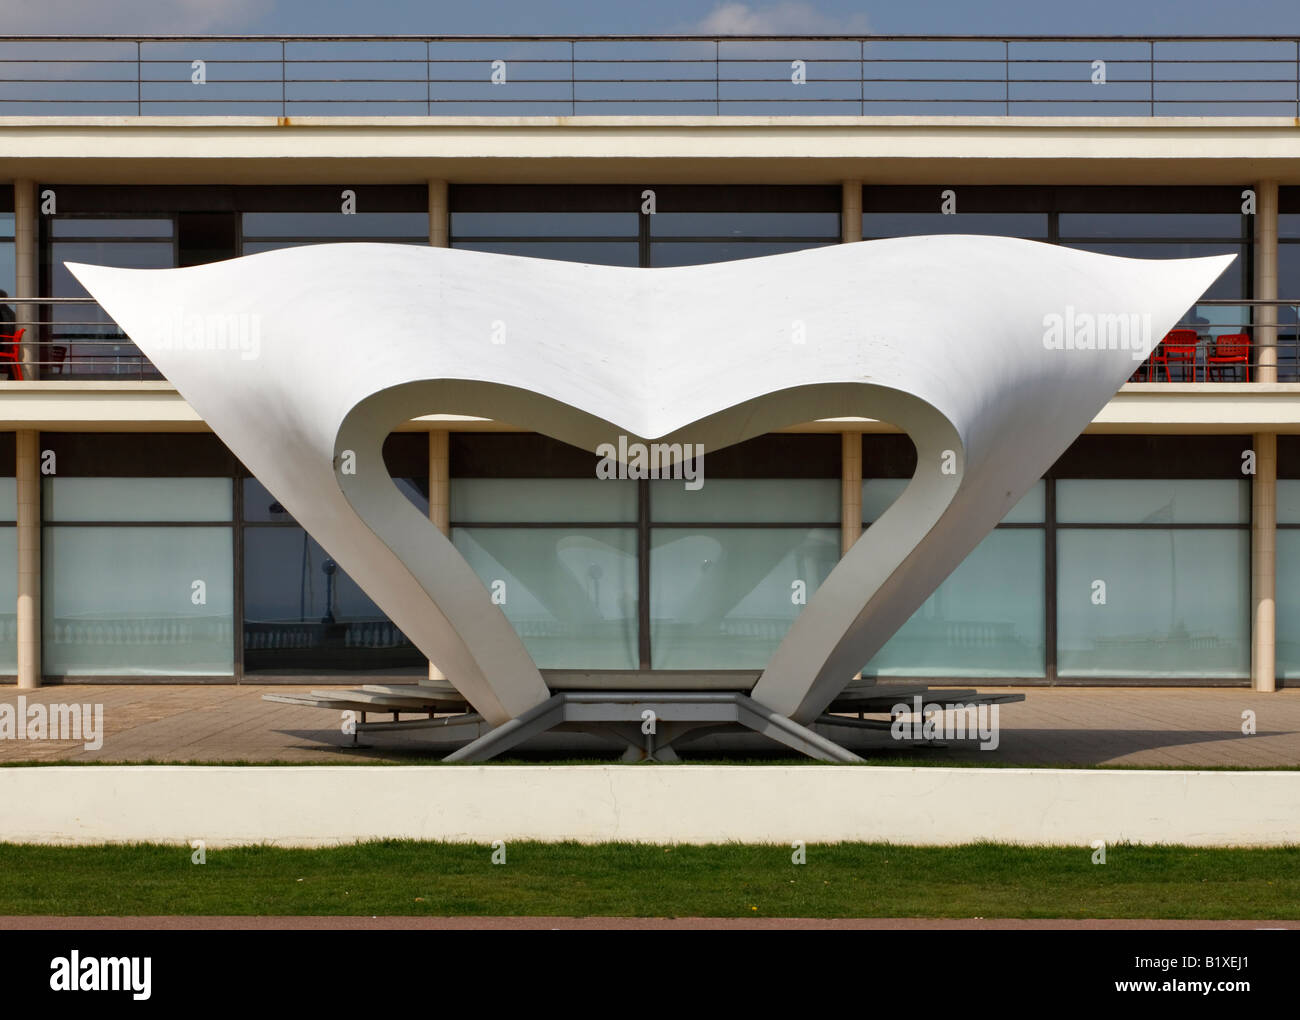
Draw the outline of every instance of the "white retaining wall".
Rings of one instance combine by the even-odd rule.
[[[494,840],[640,841],[657,843],[886,841],[910,844],[958,844],[977,840],[1087,846],[1096,840],[1203,845],[1275,845],[1300,842],[1300,772],[1237,772],[797,766],[485,766],[313,766],[303,767],[113,766],[0,768],[0,841],[72,844],[133,841],[186,842],[201,838],[209,846],[255,843],[314,846],[388,837],[489,843]]]

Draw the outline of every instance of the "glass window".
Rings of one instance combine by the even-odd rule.
[[[1058,531],[1058,673],[1063,677],[1243,678],[1249,675],[1250,657],[1249,606],[1249,532],[1245,529],[1070,529]]]
[[[4,290],[11,298],[16,296],[16,258],[14,242],[14,214],[9,212],[0,212],[0,290]]]
[[[1300,529],[1284,528],[1277,531],[1276,542],[1277,567],[1276,582],[1276,676],[1289,679],[1300,677]],[[1300,482],[1288,482],[1293,491],[1289,498],[1288,518],[1294,519],[1300,506],[1295,490],[1300,488]],[[1282,518],[1282,484],[1279,480],[1279,522]]]
[[[218,527],[48,527],[44,529],[44,672],[53,675],[187,676],[233,674],[233,554],[231,529]]]
[[[1228,479],[1063,479],[1057,482],[1057,520],[1063,524],[1098,524],[1121,523],[1136,524],[1237,523],[1248,524],[1250,520],[1250,488],[1248,482]]]
[[[862,481],[862,515],[864,523],[868,524],[876,520],[900,495],[910,480],[905,478],[873,478]],[[1001,523],[1008,524],[1042,523],[1045,519],[1045,483],[1040,479],[1004,517]]]
[[[427,212],[358,212],[346,215],[339,211],[326,212],[291,212],[243,213],[242,228],[245,237],[304,238],[322,239],[363,237],[370,238],[396,237],[418,239],[428,242],[429,221]]]
[[[244,663],[247,672],[309,673],[328,672],[366,672],[382,674],[423,668],[428,661],[360,588],[302,528],[291,526],[251,526],[244,529]]]
[[[692,242],[670,243],[659,242],[651,245],[651,265],[660,268],[732,261],[782,254],[814,247],[827,246],[821,242],[792,241],[772,242],[745,241],[741,242]]]
[[[464,523],[626,522],[635,523],[637,516],[637,486],[635,481],[612,479],[548,478],[458,478],[450,486],[450,517],[453,522]]]
[[[55,304],[50,308],[54,324],[51,328],[49,343],[41,346],[42,376],[71,375],[105,378],[121,376],[157,378],[159,374],[98,304]],[[173,268],[175,264],[175,252],[172,240],[73,241],[57,239],[51,246],[49,271],[53,297],[82,297],[89,296],[63,264],[69,262],[137,269]],[[118,221],[107,219],[99,222],[110,225]]]
[[[655,669],[760,669],[766,665],[798,613],[840,559],[839,528],[776,528],[718,529],[661,528],[652,532],[650,569],[652,662]]]
[[[460,249],[535,258],[577,262],[586,264],[631,267],[639,266],[639,248],[636,242],[590,240],[568,242],[560,241],[533,241],[505,240],[501,241],[457,239],[451,246]]]
[[[250,523],[269,523],[290,524],[295,522],[286,509],[254,478],[243,478],[243,521]],[[427,517],[428,513],[427,478],[394,478],[394,482],[403,495]]]
[[[51,233],[56,238],[103,238],[112,239],[135,238],[155,238],[170,239],[173,234],[173,221],[169,218],[143,219],[108,218],[71,218],[64,217],[51,220]]]
[[[1242,237],[1242,216],[1238,213],[1062,213],[1059,218],[1059,233],[1062,239],[1085,238],[1220,238],[1234,240]]]
[[[838,242],[840,233],[839,213],[830,212],[747,212],[659,212],[649,218],[652,237],[695,237],[711,239],[732,238],[806,238]]]
[[[686,489],[680,480],[656,480],[650,484],[652,520],[656,523],[825,523],[838,526],[841,517],[839,479],[706,479],[702,486],[694,490]]]
[[[46,521],[230,521],[232,514],[232,481],[228,478],[129,478],[115,477],[93,478],[55,477],[44,479],[44,512]]]
[[[1048,236],[1048,217],[1046,213],[1008,212],[1004,213],[960,212],[945,215],[936,208],[933,212],[864,212],[862,229],[864,239],[939,234],[971,234],[1005,236],[1046,240]]]
[[[529,653],[540,668],[631,669],[638,665],[637,619],[638,615],[637,534],[633,528],[578,529],[558,527],[520,528],[458,527],[453,530],[453,543],[484,583],[484,600],[494,599],[520,636]]]
[[[0,522],[11,522],[16,521],[16,479],[12,477],[0,477]]]
[[[1203,296],[1212,299],[1238,299],[1246,296],[1244,245],[1230,242],[1198,243],[1181,241],[1161,242],[1153,240],[1133,243],[1117,242],[1095,242],[1068,244],[1073,248],[1126,258],[1155,260],[1186,259],[1227,254],[1238,255],[1238,260],[1230,266],[1212,283]],[[1231,312],[1231,322],[1243,323],[1242,309],[1220,309]]]
[[[1045,563],[1045,539],[1041,529],[998,529],[987,536],[885,645],[863,671],[865,675],[907,677],[1042,677],[1045,673],[1045,616],[1043,582]]]
[[[450,225],[453,242],[462,237],[527,237],[531,238],[586,237],[636,238],[639,230],[639,215],[635,212],[452,212]]]
[[[1300,524],[1300,479],[1277,479],[1277,495],[1276,518],[1278,524]]]
[[[12,675],[17,673],[16,603],[17,597],[17,552],[16,529],[12,527],[0,527],[0,674]]]
[[[1277,216],[1278,226],[1278,234],[1280,239],[1291,239],[1300,240],[1300,214],[1294,213],[1282,213]]]

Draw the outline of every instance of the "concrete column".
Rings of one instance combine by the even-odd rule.
[[[843,556],[862,535],[862,434],[847,432],[841,434],[842,444],[841,471],[842,493],[841,543]]]
[[[429,518],[445,535],[449,535],[449,433],[445,430],[431,430],[429,436]],[[427,184],[428,194],[428,211],[429,245],[436,247],[449,247],[449,225],[448,186],[446,180],[429,180]],[[431,681],[446,682],[445,674],[431,661],[428,674]]]
[[[35,688],[41,686],[41,524],[39,431],[21,430],[16,433],[16,491],[17,591],[17,678],[19,688]]]
[[[1254,297],[1258,299],[1277,299],[1278,292],[1278,186],[1276,181],[1262,181],[1255,184],[1256,198],[1254,257]],[[1276,306],[1255,306],[1254,342],[1257,347],[1257,371],[1251,378],[1259,382],[1277,382],[1277,310]]]
[[[450,535],[449,468],[449,432],[443,428],[429,431],[429,519],[444,535]],[[431,661],[429,667],[429,680],[434,681],[446,681],[446,675]]]
[[[449,223],[448,186],[446,180],[431,180],[427,181],[428,193],[429,245],[437,247],[449,247]]]
[[[1276,515],[1277,437],[1273,432],[1253,436],[1256,459],[1252,490],[1251,574],[1252,580],[1252,648],[1251,665],[1252,687],[1261,692],[1276,691],[1275,645],[1276,641]]]
[[[862,180],[847,180],[842,182],[841,233],[841,239],[843,243],[862,241]]]
[[[16,281],[16,297],[27,298],[38,296],[39,279],[38,274],[39,255],[38,246],[37,194],[35,181],[28,179],[14,181]],[[16,305],[17,326],[26,329],[20,351],[24,380],[37,378],[39,355],[39,328],[35,325],[39,305],[24,300]]]

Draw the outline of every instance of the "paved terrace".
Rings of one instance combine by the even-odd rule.
[[[900,756],[930,758],[938,765],[955,761],[1025,765],[1104,765],[1268,768],[1300,765],[1300,688],[1265,695],[1245,689],[1030,688],[1025,702],[1000,707],[1001,741],[997,750],[981,751],[971,742],[933,749],[901,748],[883,733],[878,737],[880,763]],[[103,704],[104,732],[103,748],[89,752],[77,741],[0,740],[0,763],[31,762],[241,761],[315,763],[428,761],[432,749],[412,734],[367,735],[374,747],[346,751],[336,712],[262,701],[262,694],[310,690],[310,686],[216,685],[53,686],[22,692],[11,686],[0,689],[0,704],[15,704],[21,693],[28,703]],[[1247,708],[1256,712],[1257,734],[1242,735],[1242,714]]]

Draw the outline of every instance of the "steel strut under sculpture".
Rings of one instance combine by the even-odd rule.
[[[1232,261],[1232,256],[1159,261],[1118,258],[1016,239],[954,235],[879,240],[687,268],[627,269],[406,245],[335,244],[285,249],[192,268],[142,271],[69,264],[69,268],[230,449],[446,677],[473,713],[443,722],[471,740],[450,757],[484,759],[556,725],[618,735],[634,746],[645,707],[658,713],[661,746],[699,727],[748,727],[816,757],[852,761],[856,756],[812,727],[862,667],[1080,434],[1167,331]],[[625,435],[629,441],[702,444],[706,453],[783,427],[826,418],[868,417],[892,423],[910,436],[919,457],[915,477],[810,597],[758,680],[745,690],[678,692],[656,689],[650,673],[644,690],[553,691],[484,585],[448,539],[397,489],[380,453],[385,436],[414,417],[432,412],[494,418],[592,451]]]

